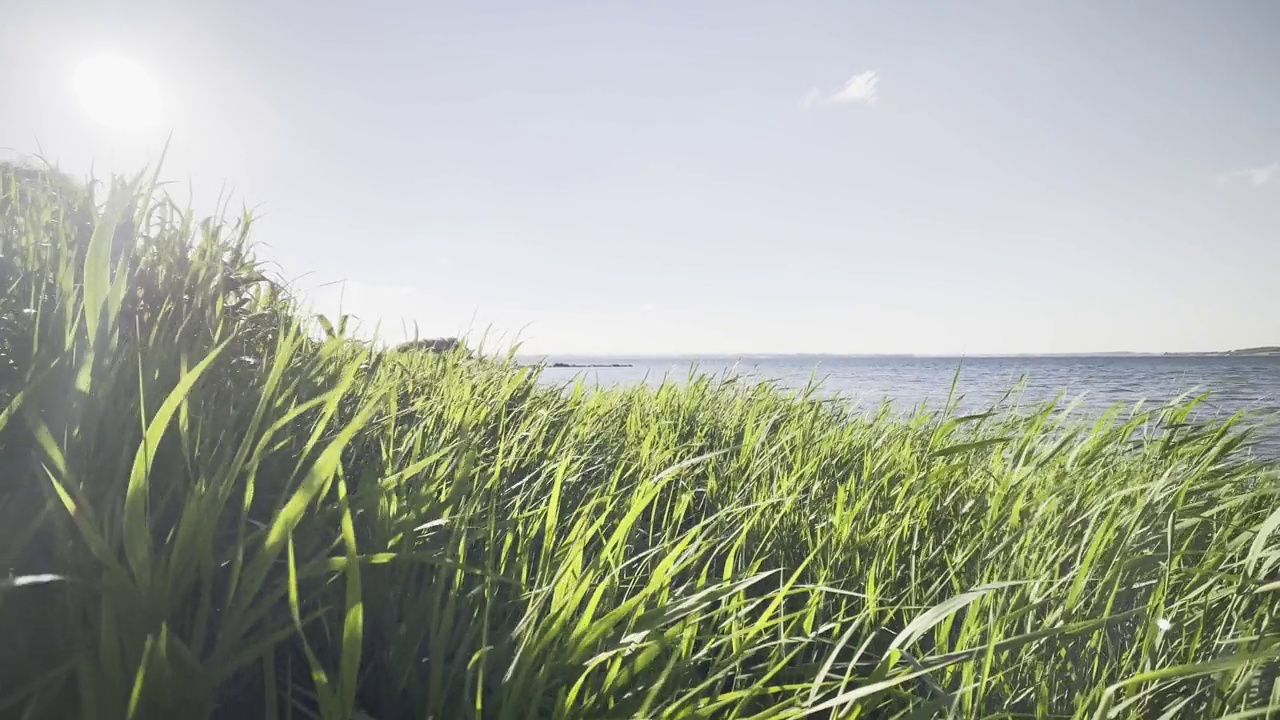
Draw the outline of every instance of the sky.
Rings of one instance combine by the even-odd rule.
[[[1258,1],[866,2],[290,2],[97,2],[45,0],[5,8],[0,37],[0,145],[12,155],[39,153],[76,175],[134,170],[154,161],[171,137],[162,176],[191,191],[202,209],[224,192],[256,213],[260,256],[318,313],[348,312],[386,341],[461,333],[548,354],[890,353],[963,354],[1214,350],[1280,343],[1280,5]],[[102,56],[125,58],[152,78],[162,105],[151,127],[120,129],[90,111],[76,69]]]

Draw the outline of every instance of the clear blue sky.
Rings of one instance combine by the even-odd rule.
[[[487,3],[213,2],[100,3],[45,0],[6,8],[0,52],[0,147],[43,152],[73,172],[136,167],[152,159],[168,129],[174,138],[166,175],[211,198],[225,185],[262,215],[257,239],[318,308],[333,311],[336,280],[346,280],[345,308],[397,339],[404,319],[430,335],[485,329],[523,337],[530,351],[555,353],[842,352],[969,353],[1221,349],[1280,341],[1280,3],[1166,0],[1139,2],[491,2]],[[145,133],[96,125],[76,100],[72,77],[80,59],[105,52],[129,57],[152,72],[165,102],[163,125]]]

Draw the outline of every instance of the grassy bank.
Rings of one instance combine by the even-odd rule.
[[[456,353],[382,352],[305,322],[286,293],[261,276],[248,243],[248,220],[199,221],[138,183],[90,192],[43,172],[7,169],[0,181],[0,563],[11,575],[0,588],[0,716],[35,718],[729,718],[1003,716],[1126,717],[1258,717],[1280,705],[1280,530],[1277,474],[1240,451],[1247,438],[1235,425],[1192,423],[1188,404],[1136,413],[1118,410],[1092,425],[1073,425],[1054,413],[859,417],[814,397],[790,398],[766,388],[704,380],[658,388],[561,392],[538,383],[537,370]]]

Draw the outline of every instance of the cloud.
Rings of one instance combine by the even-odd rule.
[[[1239,180],[1247,180],[1257,187],[1265,185],[1280,176],[1280,162],[1274,162],[1270,164],[1251,168],[1245,168],[1224,173],[1218,176],[1218,184],[1223,185]]]
[[[865,72],[855,75],[848,80],[845,87],[830,97],[830,102],[839,103],[860,103],[875,104],[880,79],[878,70],[870,70]]]
[[[656,308],[653,304],[646,304],[641,306],[640,311],[646,314],[655,312]]]
[[[826,96],[816,87],[810,89],[800,102],[800,109],[809,110],[819,104],[845,104],[852,103],[875,104],[878,94],[878,87],[880,80],[879,70],[870,70],[852,76],[840,90]]]

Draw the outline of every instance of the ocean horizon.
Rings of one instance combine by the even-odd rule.
[[[1153,406],[1203,394],[1199,416],[1228,417],[1242,412],[1254,430],[1260,452],[1280,458],[1280,355],[1110,353],[1106,354],[922,356],[799,354],[688,355],[551,355],[541,357],[543,382],[558,384],[584,383],[606,387],[687,380],[692,374],[770,383],[782,391],[817,391],[821,396],[843,400],[867,411],[886,404],[905,412],[922,406],[937,409],[955,397],[963,410],[983,409],[1007,400],[1011,390],[1016,390],[1016,402],[1021,408],[1055,401],[1076,402],[1082,414],[1096,414],[1113,407]]]

